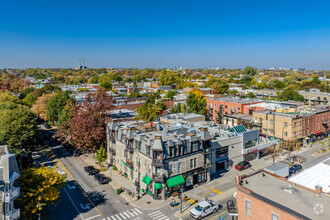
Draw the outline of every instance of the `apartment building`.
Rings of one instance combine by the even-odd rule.
[[[15,155],[9,152],[8,146],[4,145],[0,147],[0,177],[1,199],[1,204],[0,211],[2,219],[9,220],[15,220],[20,218],[20,209],[16,209],[14,206],[14,200],[20,196],[20,188],[17,184],[17,180],[19,176],[19,170],[17,164]]]
[[[308,144],[316,139],[320,139],[328,136],[330,125],[330,110],[326,108],[315,109],[303,107],[304,108],[299,108],[292,111],[286,111],[282,109],[277,109],[273,111],[266,110],[253,112],[253,124],[254,128],[259,129],[261,135],[268,137],[274,137],[286,141],[296,141],[301,142],[298,144]]]
[[[304,96],[305,100],[308,105],[325,105],[329,104],[330,96],[330,94],[328,93],[320,92],[320,90],[318,89],[312,89],[308,92],[304,91],[299,91],[299,94],[303,96]]]
[[[238,207],[229,209],[230,214],[237,215],[238,219],[246,219],[257,220],[261,219],[284,220],[295,220],[330,219],[330,210],[326,208],[330,206],[330,201],[329,194],[322,192],[322,187],[316,185],[311,189],[298,184],[294,184],[290,181],[263,170],[260,170],[244,176],[240,176],[236,178],[237,199],[236,203]]]
[[[272,99],[277,99],[278,95],[282,92],[283,92],[282,90],[268,89],[263,89],[259,90],[255,90],[255,95],[259,98],[265,99],[263,98]]]
[[[207,107],[212,115],[213,120],[216,121],[218,117],[218,114],[222,106],[223,111],[223,115],[225,115],[233,113],[243,113],[243,110],[244,106],[245,106],[258,103],[262,103],[262,101],[260,100],[244,99],[228,97],[224,97],[222,98],[207,98]]]

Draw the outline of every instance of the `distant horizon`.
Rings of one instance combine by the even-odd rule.
[[[164,1],[140,0],[106,1],[102,0],[95,3],[85,0],[60,0],[53,2],[37,0],[30,2],[20,0],[3,2],[0,17],[0,68],[73,68],[78,65],[78,58],[85,58],[87,67],[94,68],[172,68],[177,65],[186,68],[219,68],[234,69],[249,66],[260,68],[280,67],[287,68],[305,68],[311,70],[330,70],[330,26],[329,1],[316,0],[312,2],[306,0],[250,1],[239,0],[235,1],[211,0],[204,1],[196,0]]]

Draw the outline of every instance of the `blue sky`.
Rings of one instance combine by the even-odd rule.
[[[249,66],[262,67],[305,67],[311,69],[330,69],[330,1],[284,0],[225,0],[116,0],[72,1],[68,0],[16,1],[0,1],[0,68],[9,67],[15,68],[38,67],[73,67],[77,65],[79,58],[85,58],[87,67],[149,67],[153,68],[181,66],[185,67],[234,68]]]

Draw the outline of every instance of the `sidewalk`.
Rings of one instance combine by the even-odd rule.
[[[129,204],[141,209],[146,209],[147,206],[149,211],[150,210],[154,210],[159,209],[163,207],[168,206],[171,200],[155,200],[149,195],[145,193],[140,194],[141,197],[138,201],[136,196],[133,197],[124,192],[123,192],[119,195],[122,196]],[[136,187],[131,181],[124,177],[120,175],[118,171],[115,171],[111,169],[106,170],[108,171],[100,172],[111,179],[109,183],[110,186],[115,190],[118,188],[128,189],[134,192],[135,194],[136,188]],[[93,157],[94,154],[87,154],[85,155],[79,156],[89,165],[99,169],[100,168],[95,161]],[[139,188],[144,188],[144,185]],[[145,183],[140,183],[143,184]]]

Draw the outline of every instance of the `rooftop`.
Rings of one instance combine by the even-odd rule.
[[[324,207],[330,207],[330,197],[322,195],[318,195],[315,193],[301,188],[296,186],[290,186],[290,184],[285,181],[266,173],[265,175],[253,174],[245,179],[249,182],[243,186],[253,191],[251,195],[256,197],[264,201],[280,208],[290,213],[294,213],[295,215],[299,216],[303,219],[330,219],[330,209]],[[322,212],[317,214],[314,209],[317,204],[321,204],[324,208],[323,208]]]

